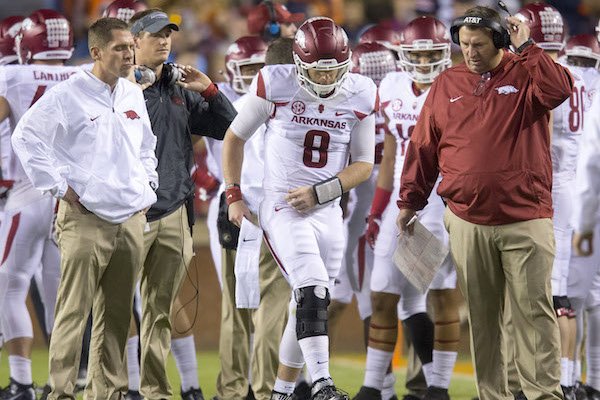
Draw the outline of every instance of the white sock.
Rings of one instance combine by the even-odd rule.
[[[381,392],[382,398],[382,400],[388,400],[394,396],[396,395],[395,390],[395,384],[396,378],[393,372],[389,372],[391,373],[386,374],[384,379],[383,382],[383,388]]]
[[[561,372],[560,383],[561,385],[566,387],[569,386],[568,383],[568,358],[564,357],[560,357],[560,368]]]
[[[432,363],[433,365],[431,386],[434,386],[445,389],[449,388],[450,381],[457,357],[457,352],[451,351],[443,351],[433,350],[433,359]]]
[[[600,347],[594,346],[588,346],[587,351],[587,384],[596,390],[600,390]]]
[[[568,383],[570,387],[574,386],[573,374],[574,366],[574,361],[569,359],[568,362]]]
[[[279,377],[277,377],[274,385],[273,390],[274,391],[285,394],[291,394],[294,392],[295,386],[295,382],[290,382],[281,380]]]
[[[298,342],[303,354],[309,375],[313,382],[323,378],[330,378],[329,367],[329,338],[325,335],[316,336],[308,337],[298,340]]]
[[[427,386],[431,386],[432,385],[433,375],[433,362],[429,362],[431,363],[423,364],[422,367],[423,373],[425,377],[427,385]]]
[[[25,357],[9,355],[8,359],[9,363],[10,372],[10,376],[19,383],[25,385],[31,385],[32,381],[31,360]]]
[[[139,353],[139,336],[135,336],[131,337],[127,340],[127,358],[128,382],[128,389],[134,391],[139,391],[140,387],[140,376]]]
[[[199,388],[198,373],[198,369],[194,339],[193,335],[171,340],[171,348],[181,380],[181,387],[184,392],[189,390],[192,388]]]
[[[582,361],[578,360],[576,361],[575,361],[573,378],[573,382],[581,382],[582,380],[582,367],[581,362]]]
[[[369,347],[367,349],[367,357],[365,374],[363,386],[373,388],[378,390],[382,390],[384,385],[384,379],[388,368],[393,357],[393,352],[389,352]]]

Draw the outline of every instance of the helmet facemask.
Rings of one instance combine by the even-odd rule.
[[[450,50],[450,45],[443,43],[433,44],[431,40],[426,39],[416,40],[411,45],[401,45],[399,54],[400,56],[400,62],[402,69],[408,73],[413,81],[420,83],[432,83],[439,74],[451,65]],[[430,61],[422,64],[417,53],[422,53],[428,51]]]

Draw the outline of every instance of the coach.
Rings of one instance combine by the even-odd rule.
[[[563,399],[559,381],[559,334],[551,296],[550,277],[554,254],[551,189],[552,171],[550,151],[549,112],[569,97],[572,91],[572,78],[567,70],[556,63],[531,41],[529,27],[516,18],[507,17],[509,32],[503,28],[498,13],[486,7],[475,7],[453,22],[451,33],[453,41],[460,45],[465,63],[443,72],[432,86],[411,138],[401,182],[398,224],[401,231],[411,234],[407,224],[416,211],[424,209],[439,172],[443,178],[437,191],[447,202],[445,223],[450,235],[451,252],[457,267],[460,286],[468,304],[472,348],[480,398],[484,400],[512,399],[507,386],[503,320],[504,298],[508,294],[515,328],[516,360],[524,393],[528,399]],[[510,43],[516,50],[516,55],[505,51]]]
[[[133,38],[125,22],[111,18],[101,18],[91,26],[88,34],[90,53],[94,61],[92,70],[79,73],[52,88],[26,112],[15,129],[12,139],[13,148],[35,188],[49,192],[61,199],[56,223],[61,254],[61,278],[57,298],[55,323],[50,345],[50,382],[52,389],[48,399],[75,399],[74,390],[78,370],[82,339],[89,313],[93,307],[93,324],[89,371],[85,397],[89,399],[118,400],[128,384],[123,372],[135,281],[143,257],[145,212],[157,199],[152,187],[158,184],[154,149],[156,144],[140,88],[126,79],[133,65]]]
[[[136,63],[150,68],[156,74],[156,82],[143,91],[153,130],[157,138],[158,175],[161,183],[156,192],[158,200],[147,213],[149,225],[145,232],[145,247],[146,255],[141,275],[142,316],[141,329],[141,393],[147,400],[171,398],[172,394],[166,371],[167,356],[170,350],[171,332],[170,316],[173,303],[193,254],[191,228],[193,221],[193,208],[194,185],[190,173],[193,163],[192,134],[210,136],[221,140],[236,114],[232,105],[205,74],[189,66],[179,68],[171,64],[165,64],[170,52],[172,30],[179,30],[178,26],[170,22],[167,14],[158,9],[149,9],[135,14],[130,22],[135,41],[135,51]]]

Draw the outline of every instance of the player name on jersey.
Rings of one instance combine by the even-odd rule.
[[[55,72],[49,72],[34,70],[33,72],[33,76],[35,80],[54,81],[58,82],[66,80],[72,75],[78,71]]]

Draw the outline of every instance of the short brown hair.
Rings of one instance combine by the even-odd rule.
[[[467,10],[464,15],[465,17],[470,16],[479,17],[494,21],[502,25],[502,21],[499,13],[495,10],[491,8],[483,6],[476,6]]]
[[[119,19],[106,17],[107,18],[100,18],[91,25],[88,31],[88,49],[92,49],[94,47],[103,48],[113,39],[112,32],[114,30],[124,30],[128,32],[129,28],[127,23]]]
[[[293,53],[293,47],[294,39],[290,38],[285,38],[281,37],[276,39],[269,44],[266,52],[265,61],[265,65],[286,64],[294,64]]]

